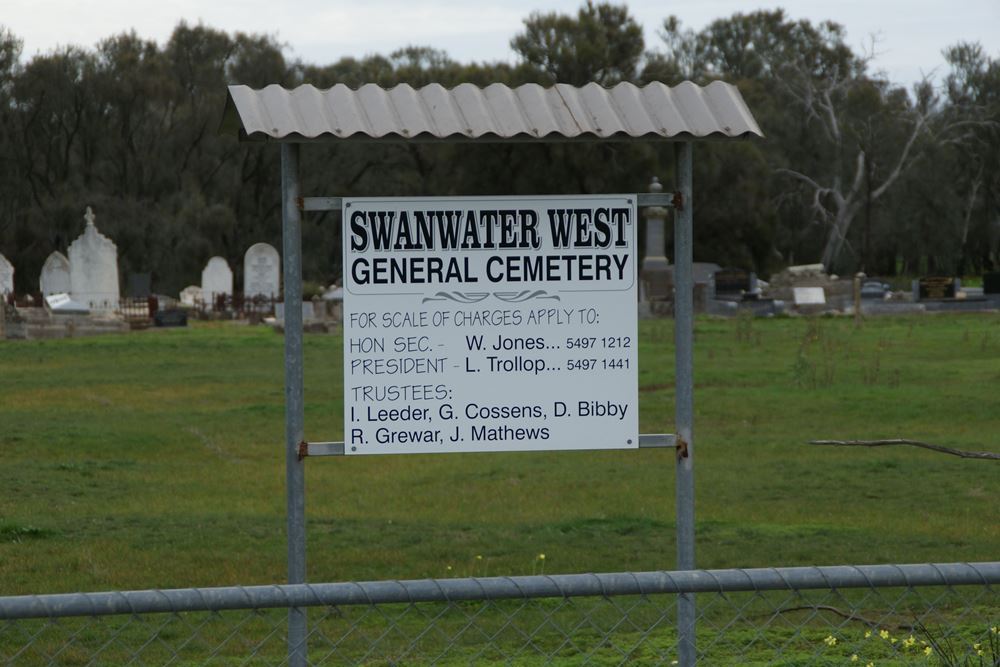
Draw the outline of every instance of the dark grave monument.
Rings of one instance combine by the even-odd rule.
[[[983,273],[983,294],[995,294],[1000,295],[1000,272]]]
[[[153,315],[153,322],[156,327],[186,327],[188,323],[188,315],[186,310],[179,308],[159,310]]]
[[[127,296],[131,298],[146,298],[150,296],[151,290],[151,273],[130,273],[128,277],[127,288]]]
[[[937,276],[921,278],[918,282],[918,295],[920,300],[928,300],[951,299],[956,298],[957,286],[957,280],[953,277],[947,277]]]
[[[740,269],[730,268],[725,268],[714,272],[715,298],[722,300],[742,300],[754,291],[755,284],[754,276],[751,272]]]

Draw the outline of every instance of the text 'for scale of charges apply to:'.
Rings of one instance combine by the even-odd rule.
[[[586,196],[344,199],[344,244],[345,450],[347,454],[419,453],[638,448],[636,195]]]

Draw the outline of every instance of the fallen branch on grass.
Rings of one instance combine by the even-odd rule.
[[[906,445],[923,448],[963,458],[1000,460],[1000,453],[980,451],[969,451],[907,439],[887,439],[885,440],[811,440],[808,444],[817,445],[848,446],[875,447],[901,445]]]
[[[782,608],[777,610],[777,614],[789,613],[800,611],[826,611],[837,615],[849,621],[858,621],[872,628],[885,627],[885,624],[851,612],[847,612],[838,608],[827,605],[805,605],[799,606]],[[912,630],[915,626],[903,623],[899,623],[894,626],[897,630]]]

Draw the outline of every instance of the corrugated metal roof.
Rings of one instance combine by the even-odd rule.
[[[498,83],[481,88],[469,83],[448,89],[436,83],[417,89],[403,83],[387,90],[371,83],[354,90],[340,83],[324,91],[308,84],[289,90],[273,84],[258,91],[243,85],[230,86],[222,129],[239,132],[240,139],[292,142],[353,139],[358,140],[521,141],[574,139],[589,140],[675,139],[763,137],[736,86],[716,81],[703,88],[687,81],[672,87],[656,82],[640,87],[625,82],[608,89],[593,82],[579,88],[562,83],[549,88],[532,83],[513,88]]]

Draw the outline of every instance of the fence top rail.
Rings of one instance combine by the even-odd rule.
[[[57,617],[322,606],[544,598],[781,590],[982,585],[1000,585],[1000,561],[972,563],[902,564],[640,572],[381,581],[151,590],[0,597],[0,620]]]

